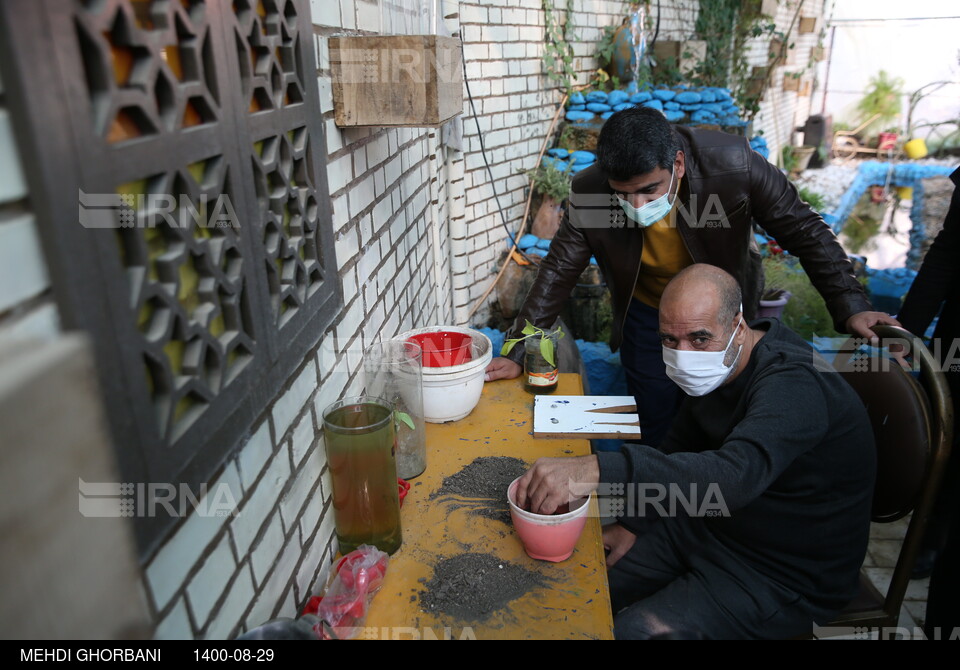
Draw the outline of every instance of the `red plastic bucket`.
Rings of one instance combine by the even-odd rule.
[[[471,349],[472,339],[468,334],[450,331],[439,331],[414,335],[407,340],[414,342],[420,346],[422,351],[422,364],[426,367],[446,367],[459,365],[472,360],[472,353]]]

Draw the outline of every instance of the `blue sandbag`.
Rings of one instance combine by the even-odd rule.
[[[713,114],[704,110],[700,110],[695,112],[691,116],[691,120],[696,123],[712,123],[716,121],[716,116]]]
[[[627,95],[632,95],[638,92],[639,88],[638,84],[636,80],[629,83],[626,89]]]
[[[641,91],[630,97],[630,102],[638,104],[651,100],[652,96],[651,92],[647,91]]]
[[[557,147],[547,150],[546,154],[555,158],[562,159],[569,157],[570,153],[567,149]]]
[[[692,112],[700,110],[702,107],[702,103],[688,103],[684,104],[681,104],[680,107],[681,110]]]
[[[693,91],[684,91],[676,96],[676,101],[682,104],[690,104],[697,103],[701,102],[701,98],[700,94]]]
[[[601,91],[594,91],[586,94],[586,101],[589,103],[593,102],[598,103],[605,103],[608,99],[608,93]]]
[[[537,236],[528,233],[521,237],[518,242],[518,246],[521,250],[525,251],[531,248],[535,247],[540,240]]]
[[[641,104],[642,106],[663,111],[663,103],[658,99],[654,99]]]
[[[524,250],[524,253],[531,256],[545,257],[548,253],[548,251],[537,247],[533,247]]]
[[[720,114],[724,112],[724,107],[722,104],[714,103],[704,103],[701,108],[712,113],[716,114]]]
[[[594,118],[595,115],[591,112],[581,111],[571,111],[566,114],[565,118],[569,121],[574,122],[578,122],[589,121]]]
[[[575,165],[595,162],[597,156],[593,152],[582,150],[571,152],[570,157]]]
[[[567,161],[549,156],[544,156],[541,160],[541,165],[548,167],[551,167],[561,172],[568,171],[569,165]]]
[[[699,91],[701,97],[701,101],[705,103],[714,103],[718,100],[718,96],[716,92],[713,88],[704,88]]]
[[[612,117],[616,112],[615,113],[612,109],[611,111],[605,112],[600,115],[603,120],[605,121]]]
[[[597,113],[602,113],[612,111],[612,109],[609,105],[602,103],[596,102],[592,102],[587,104],[587,109],[592,112]]]
[[[681,111],[675,110],[665,110],[664,115],[669,122],[675,123],[680,121],[686,117],[685,113]]]
[[[664,102],[672,100],[677,96],[676,92],[668,89],[657,89],[652,92],[652,96],[656,99]]]
[[[680,110],[681,106],[680,104],[674,101],[669,101],[663,104],[666,110],[670,110],[675,111]]]
[[[630,97],[625,91],[619,90],[614,90],[608,94],[607,104],[614,107],[627,101]]]
[[[545,250],[549,250],[551,242],[551,240],[547,239],[541,239],[536,243],[536,248]]]
[[[575,105],[582,105],[586,103],[586,100],[582,93],[576,92],[570,95],[569,100],[570,104]]]
[[[567,108],[568,111],[586,111],[587,107],[585,104],[580,104],[578,105],[569,105]]]
[[[572,174],[576,174],[585,169],[589,168],[594,163],[583,163],[585,164],[573,165],[570,171]]]
[[[625,102],[614,107],[614,111],[617,112],[622,111],[626,109],[630,109],[636,106],[634,103],[629,102]]]

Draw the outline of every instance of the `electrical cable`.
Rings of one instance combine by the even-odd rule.
[[[462,31],[460,33],[461,45],[462,63],[465,87],[476,127],[478,139],[480,144],[481,153],[490,181],[501,220],[501,224],[505,231],[509,240],[513,243],[514,247],[521,256],[529,262],[533,262],[527,255],[517,248],[517,241],[510,231],[502,205],[500,201],[491,167],[487,157],[481,129],[475,104],[470,87],[466,67],[466,56],[464,46],[464,37]]]

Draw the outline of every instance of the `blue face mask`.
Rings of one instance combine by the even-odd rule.
[[[634,207],[628,200],[618,196],[619,203],[628,218],[637,223],[642,228],[648,227],[667,216],[671,210],[674,203],[670,201],[670,193],[672,189],[675,173],[675,165],[671,174],[671,181],[666,193],[662,196],[639,207]],[[674,202],[677,197],[674,193]]]

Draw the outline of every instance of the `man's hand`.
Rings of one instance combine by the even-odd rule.
[[[614,523],[603,527],[602,539],[604,547],[608,552],[606,560],[606,566],[608,569],[614,566],[632,547],[636,540],[636,535],[618,523]]]
[[[511,359],[504,357],[495,357],[491,362],[486,369],[485,381],[493,381],[499,379],[512,379],[518,377],[522,372],[523,368]]]
[[[518,506],[534,513],[549,515],[553,513],[562,505],[588,495],[596,488],[599,481],[599,466],[597,456],[565,458],[539,458],[532,468],[519,480],[515,498]]]
[[[861,337],[868,338],[873,344],[877,344],[878,340],[877,335],[870,329],[876,325],[884,325],[901,326],[900,322],[895,319],[888,314],[882,312],[866,311],[855,314],[847,319],[846,326],[847,332]]]

